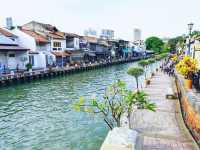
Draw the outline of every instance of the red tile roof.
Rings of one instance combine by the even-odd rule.
[[[34,39],[35,37],[36,42],[43,43],[48,43],[48,39],[44,36],[36,32],[29,30],[21,29],[21,31],[33,37]]]
[[[61,35],[63,34],[60,32],[49,32],[48,36],[49,36],[56,39],[65,39],[65,35]]]
[[[61,52],[51,52],[52,54],[58,57],[65,57],[70,56],[70,54],[63,51]]]
[[[96,37],[84,36],[83,35],[83,39],[88,41],[89,42],[93,43],[97,43],[97,38]]]
[[[1,34],[7,37],[15,37],[17,36],[8,31],[4,29],[0,28],[0,34]]]

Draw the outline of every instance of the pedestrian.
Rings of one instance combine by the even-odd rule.
[[[0,76],[2,76],[3,71],[3,67],[0,61]]]

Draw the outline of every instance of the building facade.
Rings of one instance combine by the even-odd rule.
[[[109,39],[114,39],[114,30],[108,29],[102,29],[101,33],[100,38],[105,39],[109,40],[107,39],[111,40]]]
[[[142,34],[140,29],[135,28],[134,31],[134,41],[140,41],[141,39],[141,35],[142,37],[141,33]]]
[[[3,69],[5,73],[6,72],[10,70],[22,70],[26,69],[26,64],[27,64],[29,60],[28,57],[28,53],[29,49],[21,46],[17,43],[18,37],[15,35],[1,28],[0,31],[0,68],[1,74]]]

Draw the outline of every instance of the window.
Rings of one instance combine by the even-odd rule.
[[[34,56],[30,55],[32,56],[29,56],[29,63],[33,65],[31,66],[34,66]]]
[[[61,42],[53,42],[53,50],[62,50],[61,46]]]
[[[53,47],[57,48],[61,47],[61,42],[53,42]]]
[[[9,54],[9,57],[15,57],[15,54]]]

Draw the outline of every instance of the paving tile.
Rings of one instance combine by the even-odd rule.
[[[144,144],[143,149],[146,150],[183,150],[187,149],[188,150],[192,150],[192,147],[193,143],[191,142],[189,143],[184,141],[193,141],[190,139],[188,139],[180,128],[176,117],[178,112],[177,113],[176,106],[179,100],[170,100],[166,99],[165,95],[167,94],[167,89],[172,87],[171,78],[166,75],[160,72],[158,72],[155,77],[151,80],[151,85],[146,88],[144,88],[144,90],[148,95],[149,100],[157,104],[157,111],[153,112],[145,110],[139,110],[135,112],[132,116],[131,120],[133,128],[138,130],[144,134]]]

